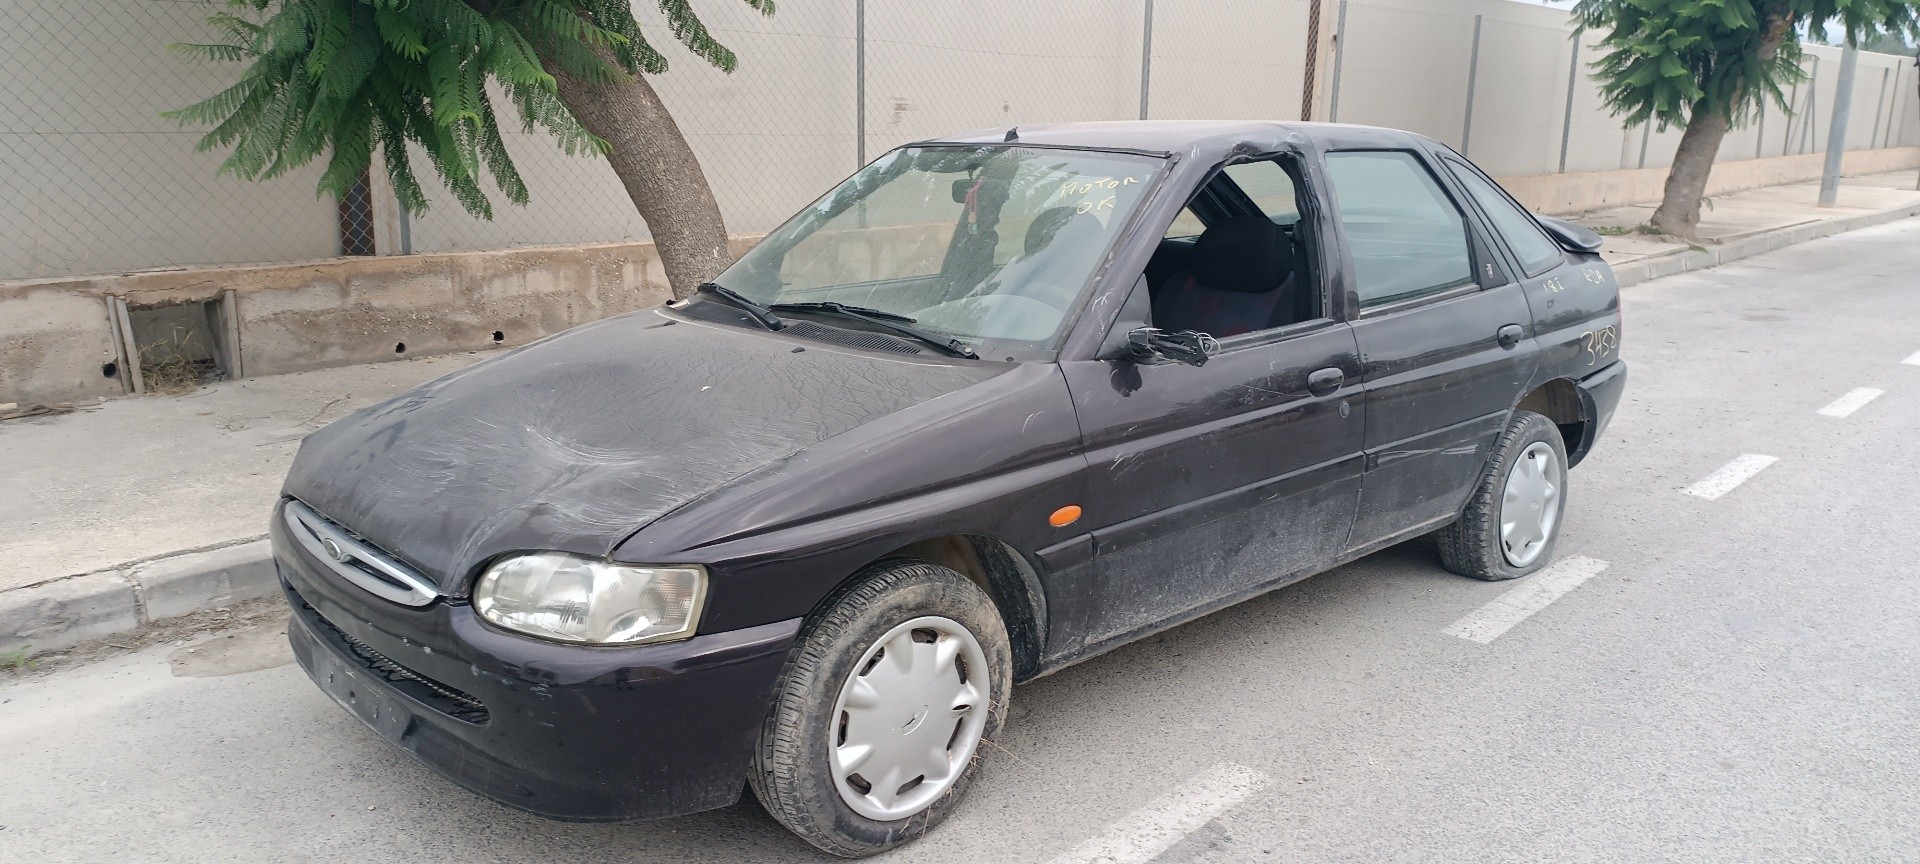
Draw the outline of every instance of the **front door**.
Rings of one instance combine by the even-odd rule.
[[[1138,634],[1226,596],[1253,590],[1324,562],[1344,549],[1357,506],[1362,463],[1358,360],[1351,326],[1325,318],[1233,340],[1203,366],[1091,361],[1063,363],[1083,432],[1089,465],[1085,514],[1094,542],[1094,597],[1087,598],[1082,644],[1088,647]]]

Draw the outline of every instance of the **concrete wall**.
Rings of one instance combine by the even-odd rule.
[[[866,2],[863,112],[853,0],[783,5],[769,18],[736,1],[700,4],[705,23],[741,57],[738,71],[727,75],[690,56],[670,39],[655,3],[636,4],[636,14],[673,66],[653,80],[696,149],[732,231],[765,232],[867,159],[910,140],[969,129],[1036,122],[1133,118],[1139,115],[1146,0],[976,0],[966,3]],[[201,19],[224,6],[202,2],[13,0],[0,5],[0,201],[0,279],[84,275],[166,266],[305,260],[337,253],[335,207],[314,196],[315,165],[263,184],[216,176],[222,153],[193,153],[199,130],[183,130],[157,114],[216,92],[232,81],[237,67],[194,63],[167,52],[167,43],[213,38]],[[1565,11],[1505,0],[1348,0],[1343,48],[1332,51],[1342,3],[1324,0],[1317,73],[1320,118],[1332,108],[1335,57],[1340,67],[1339,120],[1411,128],[1455,144],[1499,177],[1558,171],[1574,44]],[[1152,7],[1148,113],[1153,118],[1297,118],[1308,57],[1308,0],[1163,0]],[[524,208],[498,201],[492,222],[470,218],[429,179],[434,207],[403,226],[379,171],[373,177],[376,246],[381,255],[644,240],[648,233],[603,159],[565,156],[547,135],[509,130],[506,139],[535,198]],[[1626,129],[1600,105],[1597,87],[1581,72],[1575,82],[1565,168],[1575,173],[1666,166],[1679,131]],[[1799,119],[1771,109],[1727,137],[1722,162],[1819,151],[1827,136],[1838,51],[1813,46],[1805,63],[1819,80],[1792,93]],[[1864,55],[1856,93],[1849,147],[1920,145],[1920,113],[1910,61],[1885,55]],[[1470,134],[1465,113],[1476,14],[1482,20]],[[1596,58],[1591,35],[1579,58]]]
[[[232,83],[235,68],[192,63],[167,51],[169,42],[212,41],[214,34],[201,22],[221,5],[145,0],[8,0],[0,5],[0,279],[111,272],[172,264],[311,259],[338,254],[335,205],[313,194],[319,171],[313,165],[264,184],[215,175],[225,154],[193,152],[201,131],[184,130],[158,112],[190,104]]]
[[[1478,164],[1500,177],[1558,172],[1564,125],[1567,172],[1668,167],[1683,130],[1625,126],[1604,107],[1597,84],[1587,75],[1587,64],[1600,56],[1598,33],[1583,34],[1569,107],[1568,83],[1575,66],[1571,26],[1566,11],[1507,0],[1349,0],[1338,102],[1339,121],[1409,128],[1464,149]],[[1839,48],[1807,45],[1803,65],[1816,80],[1788,91],[1798,117],[1788,117],[1775,107],[1756,114],[1728,135],[1719,154],[1720,163],[1824,151],[1837,83]],[[1920,106],[1912,58],[1863,52],[1856,83],[1847,142],[1849,151],[1920,143]],[[1475,15],[1482,21],[1469,134],[1467,100]]]
[[[1550,214],[1578,213],[1613,206],[1657,202],[1663,198],[1666,167],[1498,178],[1504,187],[1533,211]],[[1819,179],[1823,169],[1824,153],[1716,163],[1710,175],[1706,193],[1710,197],[1736,191]],[[1850,176],[1920,168],[1920,146],[1847,152],[1842,171]]]
[[[207,302],[234,290],[242,365],[250,377],[456,351],[515,346],[592,320],[664,302],[670,295],[651,242],[487,252],[426,254],[395,258],[339,258],[290,264],[147,272],[113,276],[0,284],[0,400],[24,403],[68,401],[128,393],[129,373],[106,374],[124,350],[107,311],[107,297],[118,297],[135,309]],[[736,254],[757,238],[738,238]]]

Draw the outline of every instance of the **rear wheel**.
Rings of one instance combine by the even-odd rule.
[[[997,734],[1011,685],[1012,651],[994,602],[978,587],[954,570],[921,562],[895,561],[876,566],[841,589],[808,624],[787,668],[762,733],[749,783],[767,811],[789,829],[821,850],[850,858],[874,854],[923,835],[947,815],[979,773],[983,746]]]
[[[1444,567],[1461,575],[1492,581],[1516,578],[1538,570],[1551,560],[1565,505],[1567,462],[1564,441],[1557,427],[1543,415],[1518,411],[1498,440],[1482,476],[1459,520],[1435,533]]]

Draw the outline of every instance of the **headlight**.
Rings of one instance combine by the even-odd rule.
[[[556,552],[514,554],[496,561],[482,575],[473,591],[473,606],[481,617],[499,627],[542,638],[573,643],[619,645],[675,640],[693,635],[706,590],[706,571],[697,565],[658,567],[628,566]]]

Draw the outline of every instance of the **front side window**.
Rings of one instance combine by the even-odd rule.
[[[1494,227],[1506,241],[1528,275],[1537,275],[1565,260],[1565,253],[1545,234],[1531,215],[1521,208],[1489,179],[1471,167],[1452,159],[1446,159],[1448,168],[1493,223]]]
[[[1403,151],[1346,151],[1327,154],[1327,167],[1336,200],[1336,215],[1344,229],[1353,260],[1361,307],[1375,306],[1448,290],[1472,283],[1473,271],[1465,218],[1413,154]]]
[[[912,147],[890,152],[849,179],[769,235],[715,281],[765,304],[833,301],[913,318],[915,327],[947,334],[988,351],[1044,348],[1057,338],[1107,251],[1159,175],[1162,158],[1078,150],[996,145],[959,147]]]

